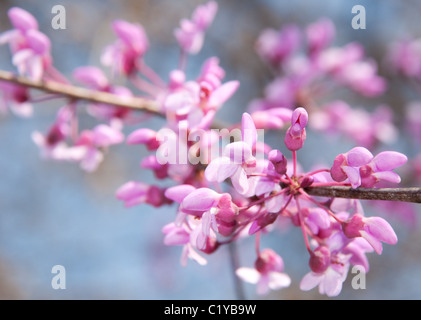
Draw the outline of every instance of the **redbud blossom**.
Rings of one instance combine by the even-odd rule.
[[[292,114],[291,121],[291,125],[288,129],[285,136],[285,144],[289,150],[294,151],[299,150],[303,145],[306,138],[306,132],[305,127],[308,121],[308,115],[305,109],[300,107],[294,110]]]

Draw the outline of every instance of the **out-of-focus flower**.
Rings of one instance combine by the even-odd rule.
[[[6,113],[8,108],[15,114],[19,116],[26,117],[30,117],[33,113],[33,109],[31,104],[29,101],[30,98],[29,93],[29,89],[26,87],[18,85],[8,82],[4,82],[0,81],[0,92],[2,93],[2,97],[0,101],[0,111]]]
[[[197,54],[201,49],[203,45],[205,32],[209,27],[212,22],[217,11],[217,4],[215,1],[211,1],[206,4],[198,6],[193,13],[191,19],[183,19],[180,23],[180,27],[174,31],[175,36],[181,48],[186,52],[190,54]]]
[[[114,74],[132,75],[140,65],[140,61],[143,57],[149,47],[149,40],[143,28],[140,24],[133,24],[123,20],[117,20],[113,22],[112,27],[114,32],[117,36],[117,40],[106,48],[101,57],[101,62],[106,66],[111,67]]]
[[[236,270],[236,273],[242,280],[253,284],[257,284],[257,293],[261,295],[267,294],[270,289],[276,290],[290,286],[291,281],[290,277],[283,272],[284,268],[284,264],[281,257],[271,249],[263,249],[260,253],[255,263],[255,267],[253,268],[242,267]]]

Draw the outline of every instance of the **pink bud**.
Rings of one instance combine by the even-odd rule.
[[[289,150],[294,151],[299,150],[303,145],[306,138],[306,132],[305,127],[308,121],[308,115],[305,109],[300,107],[300,108],[295,109],[292,115],[291,120],[291,127],[287,130],[285,138],[285,144]]]
[[[328,248],[324,246],[320,246],[314,250],[311,254],[309,262],[310,269],[314,272],[317,273],[323,273],[329,267],[330,263],[330,252]]]
[[[348,238],[352,238],[359,237],[361,236],[360,231],[364,226],[363,216],[359,214],[355,214],[351,219],[343,223],[342,226],[344,233]]]
[[[13,7],[8,10],[8,15],[11,22],[15,28],[20,30],[23,31],[27,31],[31,29],[38,29],[38,23],[36,19],[27,11],[17,7]]]
[[[148,150],[153,151],[151,150],[156,150],[160,147],[160,143],[156,138],[157,133],[153,130],[146,128],[142,128],[135,131],[128,136],[127,140],[127,144],[131,145],[136,144],[145,144]]]
[[[269,162],[270,160],[273,164],[276,172],[282,175],[286,173],[287,169],[287,160],[285,157],[279,150],[274,149],[269,152],[268,156]]]
[[[260,253],[255,263],[255,266],[256,270],[263,274],[267,274],[267,273],[275,271],[276,272],[283,272],[284,266],[283,260],[282,259],[277,253],[270,249],[265,249],[260,252]]]

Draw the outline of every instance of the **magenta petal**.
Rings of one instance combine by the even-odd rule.
[[[368,232],[379,240],[386,243],[393,245],[397,243],[398,239],[396,234],[391,226],[387,221],[382,218],[378,217],[372,217],[366,218],[364,220],[366,227],[367,232]]]
[[[19,30],[26,31],[32,29],[38,29],[38,23],[34,16],[27,11],[18,7],[13,7],[8,10],[8,15],[11,22],[16,29],[21,29]]]
[[[325,272],[325,277],[323,281],[323,290],[329,297],[338,296],[342,289],[342,276],[331,268],[330,268]]]
[[[29,45],[33,51],[40,55],[43,55],[49,52],[51,45],[51,43],[49,39],[46,35],[39,31],[35,29],[32,29],[28,31],[26,38],[28,42]]]
[[[2,45],[9,42],[13,40],[14,38],[19,37],[19,31],[14,29],[10,29],[12,30],[3,31],[5,32],[0,33],[0,45]]]
[[[153,130],[146,128],[143,128],[136,130],[130,134],[127,138],[126,142],[130,145],[135,144],[139,144],[148,143],[151,139],[155,139],[157,133]]]
[[[394,183],[400,183],[401,181],[401,180],[400,176],[396,173],[392,171],[384,171],[382,172],[377,172],[373,174],[377,179]]]
[[[311,272],[304,276],[300,283],[300,289],[304,291],[308,291],[319,285],[320,283],[323,279],[323,274],[318,274]]]
[[[326,211],[320,208],[311,208],[308,217],[309,221],[310,220],[320,228],[325,229],[329,228],[330,226],[330,220],[329,216]]]
[[[96,67],[90,66],[80,67],[75,69],[72,74],[74,79],[81,83],[96,89],[104,90],[109,85],[108,80],[102,70]]]
[[[360,186],[361,184],[361,179],[358,168],[350,167],[345,166],[347,167],[343,167],[343,170],[346,174],[351,184],[352,188],[356,188]]]
[[[289,287],[291,283],[291,279],[290,278],[287,274],[279,272],[270,272],[269,275],[269,288],[273,290],[277,290],[282,288]]]
[[[189,234],[185,229],[181,227],[177,227],[174,223],[170,223],[163,227],[162,232],[166,234],[165,238],[164,239],[164,244],[167,245],[183,245],[189,242],[190,238]]]
[[[212,106],[219,107],[225,103],[235,92],[238,89],[239,85],[239,81],[230,81],[226,83],[225,83],[218,88],[214,91],[212,93],[209,99],[209,105]]]
[[[373,156],[370,151],[365,148],[361,147],[355,147],[346,153],[346,155],[347,161],[349,166],[354,167],[359,167],[368,164],[373,158]]]
[[[193,192],[193,191],[197,189],[191,185],[190,185],[184,184],[186,185],[180,185],[168,188],[165,192],[165,196],[169,199],[170,199],[178,203],[182,202],[186,196]]]
[[[278,213],[280,210],[285,204],[284,198],[283,195],[278,195],[280,196],[277,196],[265,201],[265,205],[267,209],[268,212],[273,213]]]
[[[182,203],[183,208],[187,210],[200,211],[204,212],[211,209],[211,208],[216,206],[221,195],[211,189],[205,188],[200,188],[190,193],[190,194],[185,197]]]
[[[375,237],[368,232],[361,230],[360,233],[363,238],[368,241],[371,246],[372,246],[376,253],[380,255],[382,252],[382,243]]]
[[[240,165],[249,160],[253,157],[252,150],[249,144],[245,142],[241,141],[237,141],[229,144],[225,147],[224,152],[224,156],[230,158],[231,162],[237,165]]]
[[[242,140],[251,148],[256,144],[257,138],[257,133],[255,125],[253,120],[251,116],[247,113],[243,113],[242,120],[242,129],[241,127],[242,135]]]
[[[238,168],[234,174],[231,178],[232,183],[235,189],[241,194],[243,194],[247,192],[249,188],[249,185],[246,173],[241,167],[238,167]]]
[[[264,295],[268,293],[269,289],[269,280],[270,282],[269,275],[267,274],[261,274],[261,276],[257,284],[257,294],[260,295]]]
[[[96,126],[93,131],[94,136],[93,137],[95,146],[106,147],[113,144],[117,144],[123,142],[124,138],[124,136],[120,131],[113,128],[107,125],[103,124]]]
[[[234,174],[238,167],[238,164],[236,164],[232,163],[228,157],[221,157],[211,161],[211,162],[207,167],[205,171],[205,176],[208,181],[222,182],[226,179]]]
[[[128,207],[144,202],[146,199],[147,192],[150,187],[140,182],[130,181],[121,186],[116,192],[116,197],[120,200],[125,201],[125,206]]]
[[[390,151],[385,151],[387,152],[382,152],[375,156],[373,160],[375,164],[376,168],[374,171],[385,171],[392,170],[400,166],[401,166],[407,162],[407,158],[404,154],[396,152]]]

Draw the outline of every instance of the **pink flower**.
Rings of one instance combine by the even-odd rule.
[[[287,160],[285,157],[279,150],[273,149],[268,154],[268,159],[273,165],[276,172],[281,175],[285,174],[287,171]]]
[[[37,21],[29,12],[18,7],[13,7],[8,10],[8,15],[10,20],[15,28],[20,31],[25,32],[32,29],[38,29],[38,23]]]
[[[345,66],[338,75],[338,80],[349,86],[349,87],[365,96],[372,97],[378,96],[384,92],[387,88],[387,84],[385,79],[377,75],[377,63],[373,60],[368,61],[361,61]]]
[[[414,140],[421,144],[421,103],[417,102],[411,102],[406,108],[406,126],[409,132]]]
[[[263,295],[268,293],[269,289],[276,290],[284,288],[289,286],[291,282],[290,278],[287,274],[283,273],[284,266],[282,258],[271,249],[263,249],[260,253],[255,263],[255,268],[242,267],[236,270],[236,274],[244,281],[254,284],[257,284],[257,294]]]
[[[66,139],[71,135],[71,127],[72,111],[67,105],[58,111],[55,121],[46,134],[44,135],[40,132],[36,131],[32,133],[32,138],[35,143],[40,149],[42,156],[49,159],[60,160],[70,160],[79,159],[82,153],[76,150],[71,151],[66,143]]]
[[[18,116],[27,117],[31,116],[33,114],[33,110],[32,106],[29,102],[30,98],[29,94],[29,90],[27,87],[21,86],[8,82],[0,82],[0,90],[2,93],[2,99],[0,102],[0,111],[6,112],[8,107],[9,107],[12,112]]]
[[[386,181],[394,183],[400,183],[400,176],[391,170],[401,166],[407,162],[407,157],[401,153],[389,151],[381,152],[375,157],[366,149],[362,147],[356,147],[345,153],[337,156],[331,169],[331,175],[334,180],[340,182],[348,179],[354,189],[360,186],[369,188],[374,186],[381,181]]]
[[[101,91],[109,91],[110,84],[107,78],[102,70],[96,67],[92,66],[85,66],[76,68],[73,72],[73,77],[79,82],[93,89]]]
[[[340,293],[342,289],[342,285],[346,278],[349,267],[349,263],[331,265],[322,273],[311,272],[304,276],[300,283],[300,289],[304,291],[310,290],[317,286],[319,287],[319,294],[325,294],[330,297],[336,296]]]
[[[354,214],[352,218],[347,221],[342,225],[344,233],[348,238],[362,237],[369,242],[378,255],[382,253],[382,242],[384,242],[393,245],[397,243],[397,237],[393,229],[387,221],[382,218],[378,217],[370,217],[366,218],[359,214]]]
[[[174,245],[179,245],[183,246],[182,254],[181,259],[181,265],[186,267],[188,259],[192,259],[201,265],[206,265],[208,261],[196,252],[195,242],[196,244],[195,234],[198,229],[197,223],[194,221],[189,221],[189,227],[185,224],[180,226],[173,223],[168,224],[163,227],[162,231],[165,235],[164,242],[165,245],[173,246]],[[192,230],[191,228],[195,228]]]
[[[396,173],[392,171],[396,168],[401,166],[407,162],[407,158],[404,154],[392,151],[386,151],[380,153],[374,157],[370,163],[360,168],[361,186],[370,188],[375,186],[378,182],[384,181],[394,183],[399,183],[401,180],[400,176]]]
[[[204,38],[205,32],[209,26],[212,22],[216,14],[217,10],[217,2],[211,1],[204,5],[198,6],[193,13],[191,20],[183,19],[180,23],[180,27],[174,31],[175,36],[181,48],[186,52],[192,54],[197,54],[201,49],[203,45]]]
[[[308,115],[305,109],[300,107],[294,110],[292,114],[291,121],[291,125],[288,129],[285,136],[285,144],[289,150],[294,151],[299,150],[303,145],[306,138],[306,132],[305,127],[308,121]]]
[[[335,27],[331,21],[327,19],[322,19],[310,25],[306,28],[306,32],[308,44],[308,48],[310,55],[316,54],[326,47],[330,45],[335,35]]]
[[[97,126],[92,130],[83,130],[71,150],[80,151],[80,158],[78,159],[82,168],[83,169],[89,172],[95,171],[104,158],[104,149],[106,149],[112,145],[121,143],[124,139],[124,136],[119,129],[103,124]]]
[[[17,67],[20,74],[30,77],[33,80],[38,81],[42,79],[45,70],[51,67],[52,63],[52,60],[50,52],[51,44],[49,38],[44,34],[38,30],[38,24],[35,18],[28,12],[20,8],[14,7],[8,10],[8,15],[14,29],[5,32],[0,35],[0,44],[9,43],[12,55],[13,55],[12,62]]]
[[[218,232],[225,236],[227,236],[231,234],[235,225],[232,225],[238,212],[238,207],[232,203],[232,199],[229,193],[220,194],[208,188],[200,188],[188,194],[182,201],[180,209],[184,212],[201,218],[200,222],[202,230],[197,237],[197,247],[204,250],[207,240],[211,234],[211,230]]]
[[[9,43],[12,54],[17,52],[22,49],[24,49],[28,46],[26,38],[26,35],[29,30],[38,30],[38,22],[29,12],[17,7],[13,7],[8,10],[8,15],[11,22],[14,28],[10,30],[4,32],[0,34],[0,44]]]
[[[147,185],[141,182],[130,181],[121,186],[116,192],[117,199],[124,201],[126,207],[131,207],[143,203],[147,203],[155,207],[159,207],[164,204],[169,202],[164,195],[164,190],[156,186],[152,185]]]
[[[153,130],[146,128],[142,128],[137,130],[136,130],[130,134],[127,138],[127,144],[131,145],[136,144],[145,144],[145,145],[149,151],[155,150],[159,148],[160,143],[157,139],[157,132]]]
[[[97,67],[89,66],[85,66],[74,69],[73,77],[79,82],[94,90],[111,93],[122,98],[131,98],[133,95],[129,89],[125,87],[111,85],[103,71]],[[125,120],[126,122],[130,119],[131,111],[127,108],[118,107],[105,104],[96,103],[88,105],[88,111],[92,116],[109,121],[116,118]]]
[[[292,110],[285,108],[271,108],[271,109],[260,111],[256,111],[251,114],[251,116],[255,124],[257,129],[279,129],[283,128],[286,123],[290,121],[292,114]]]
[[[17,48],[12,49],[13,56],[12,63],[17,67],[20,74],[27,76],[33,80],[38,81],[42,79],[45,70],[51,67],[52,61],[50,52],[51,44],[49,39],[46,35],[35,29],[30,29],[25,34],[23,39],[24,43]]]
[[[257,133],[252,118],[248,113],[244,113],[242,119],[242,141],[235,142],[227,145],[224,150],[224,156],[212,160],[205,170],[205,175],[208,180],[211,181],[221,182],[230,177],[234,187],[240,194],[245,194],[249,188],[247,177],[247,172],[256,167],[256,160],[253,154],[253,147],[255,146],[257,139]]]
[[[416,39],[412,40],[408,39],[393,44],[390,48],[387,58],[387,62],[389,62],[392,68],[397,71],[408,77],[414,77],[420,80],[421,76],[421,39]]]
[[[266,29],[260,34],[258,39],[256,43],[256,49],[258,53],[262,58],[275,65],[277,65],[285,61],[298,47],[300,43],[300,32],[297,26],[293,25],[288,25],[278,31],[273,29]]]
[[[334,180],[340,182],[345,180],[348,178],[353,188],[356,188],[361,185],[361,179],[359,171],[359,168],[369,163],[373,159],[373,155],[366,148],[360,147],[356,147],[343,154],[338,155],[335,159],[333,165],[331,169],[331,175]]]
[[[318,130],[330,135],[343,134],[354,141],[358,145],[368,148],[372,146],[377,142],[386,143],[390,143],[397,139],[397,130],[393,123],[393,114],[390,108],[385,105],[380,105],[371,114],[364,109],[360,108],[352,108],[346,103],[340,100],[336,100],[319,109],[312,112],[312,118],[311,125],[313,129]]]
[[[114,32],[118,38],[114,44],[107,46],[101,57],[101,62],[106,66],[111,67],[114,74],[116,73],[120,74],[129,75],[133,74],[137,69],[141,60],[149,47],[149,41],[145,32],[142,26],[138,24],[134,24],[121,20],[113,21],[112,27]]]

